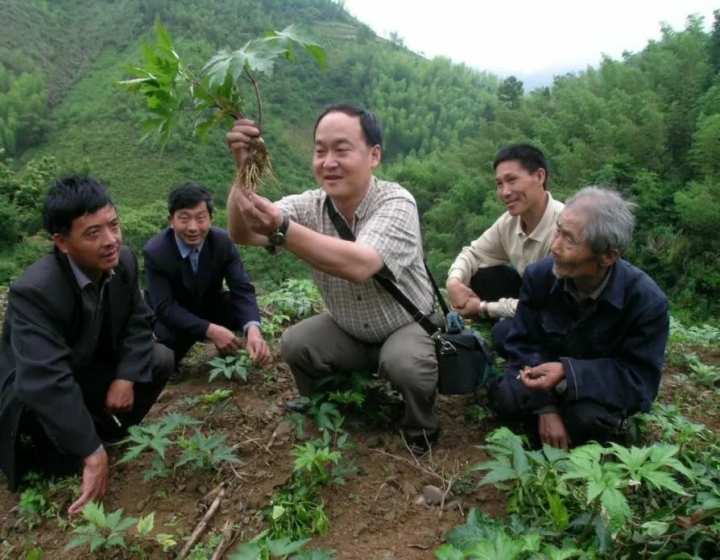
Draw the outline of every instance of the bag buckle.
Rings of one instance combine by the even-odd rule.
[[[441,355],[448,355],[453,354],[457,352],[456,347],[450,342],[442,336],[442,333],[439,329],[435,334],[431,336],[436,342],[439,342],[440,346],[439,351]]]

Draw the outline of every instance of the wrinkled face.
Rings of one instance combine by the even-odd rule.
[[[559,217],[556,230],[551,247],[551,253],[554,259],[553,272],[559,278],[587,278],[597,276],[607,265],[605,256],[593,253],[587,241],[583,240],[582,236],[586,221],[585,216],[581,213],[574,212],[570,209],[565,209]]]
[[[53,239],[58,248],[73,259],[78,266],[91,280],[96,281],[100,279],[104,273],[117,266],[119,259],[119,253],[122,242],[122,236],[115,208],[110,204],[91,214],[86,214],[74,220],[70,231],[67,236],[57,233],[53,235]]]
[[[315,146],[313,160],[313,167],[317,182],[335,201],[353,200],[363,196],[372,176],[373,170],[380,163],[381,149],[378,145],[370,147],[366,144],[359,117],[339,112],[331,112],[321,119],[315,134]]]
[[[543,186],[546,171],[541,168],[532,174],[521,166],[518,160],[507,160],[497,165],[495,176],[498,196],[506,204],[506,209],[511,216],[521,216],[544,202],[547,197]]]
[[[176,210],[168,219],[171,228],[185,244],[191,247],[195,247],[201,244],[207,236],[212,223],[212,217],[207,207],[207,202],[203,201],[193,208],[188,208]]]

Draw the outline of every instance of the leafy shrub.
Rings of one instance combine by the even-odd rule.
[[[209,381],[211,382],[218,378],[230,381],[235,380],[240,380],[247,382],[249,374],[256,365],[245,350],[240,350],[236,354],[225,356],[219,356],[214,358],[208,362],[213,367],[210,371]]]

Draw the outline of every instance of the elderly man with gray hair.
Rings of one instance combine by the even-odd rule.
[[[491,389],[491,401],[502,420],[522,422],[528,430],[537,430],[541,442],[564,449],[590,440],[603,441],[613,436],[625,418],[637,412],[648,412],[659,388],[669,327],[668,302],[666,296],[649,276],[620,257],[630,243],[634,224],[631,206],[615,191],[587,186],[568,200],[559,218],[551,249],[551,256],[528,267],[525,272],[514,322],[505,344],[509,355],[507,374]]]

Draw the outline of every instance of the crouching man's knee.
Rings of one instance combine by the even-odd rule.
[[[618,432],[624,418],[618,413],[612,411],[593,401],[582,400],[566,403],[563,412],[564,420],[574,445],[581,444],[592,440],[600,442],[604,442]]]
[[[152,368],[153,381],[162,383],[164,385],[174,372],[175,363],[173,350],[162,344],[157,342],[153,344]]]
[[[299,323],[285,330],[282,335],[280,341],[280,353],[284,362],[291,366],[306,358],[308,348],[302,335],[298,330]]]
[[[521,419],[522,413],[518,401],[515,388],[508,374],[506,375],[488,389],[491,406],[502,420],[517,420]]]

